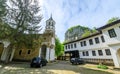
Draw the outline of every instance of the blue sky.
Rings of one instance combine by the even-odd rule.
[[[56,34],[62,43],[64,40],[64,35],[67,29],[73,26],[78,25],[86,26],[90,28],[97,27],[97,28],[101,26],[105,25],[105,24],[110,18],[115,17],[120,17],[120,0],[41,0],[41,7],[43,18],[40,24],[41,25],[42,25],[44,31],[45,26],[45,22],[50,16],[52,12],[53,19],[56,21]]]

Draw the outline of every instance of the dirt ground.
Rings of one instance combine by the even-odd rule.
[[[48,63],[47,66],[45,66],[41,68],[30,68],[30,64],[29,66],[30,63],[24,62],[14,62],[7,64],[0,64],[0,74],[120,74],[120,70],[113,69],[112,67],[108,67],[110,68],[106,70],[99,69],[95,67],[97,66],[92,64],[78,65],[73,65],[71,64],[67,61],[59,61],[52,63]]]

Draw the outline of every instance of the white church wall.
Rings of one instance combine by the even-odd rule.
[[[52,37],[51,42],[51,44],[55,46],[55,39],[56,38]]]
[[[55,60],[55,50],[54,49],[50,49],[51,51],[50,56],[50,60],[53,61]]]
[[[53,49],[47,48],[46,55],[46,57],[47,61],[51,61],[55,60],[55,50]]]
[[[47,48],[46,55],[46,60],[49,61],[49,49],[51,48]]]
[[[39,48],[39,55],[37,56],[41,57],[41,48]]]

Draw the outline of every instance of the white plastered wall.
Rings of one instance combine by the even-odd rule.
[[[120,46],[118,45],[113,45],[115,46],[111,46],[110,45],[111,49],[112,54],[111,52],[113,60],[113,61],[116,68],[120,68],[120,58],[119,60],[117,52],[119,48],[120,50]]]

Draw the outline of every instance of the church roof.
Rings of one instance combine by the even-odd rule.
[[[52,13],[50,17],[47,21],[51,20],[54,21],[52,17]]]
[[[53,20],[52,15],[51,13],[51,17],[48,19]]]
[[[96,29],[99,30],[105,29],[109,27],[117,24],[120,23],[120,19],[118,20],[117,20],[111,23],[105,25],[99,28]]]

